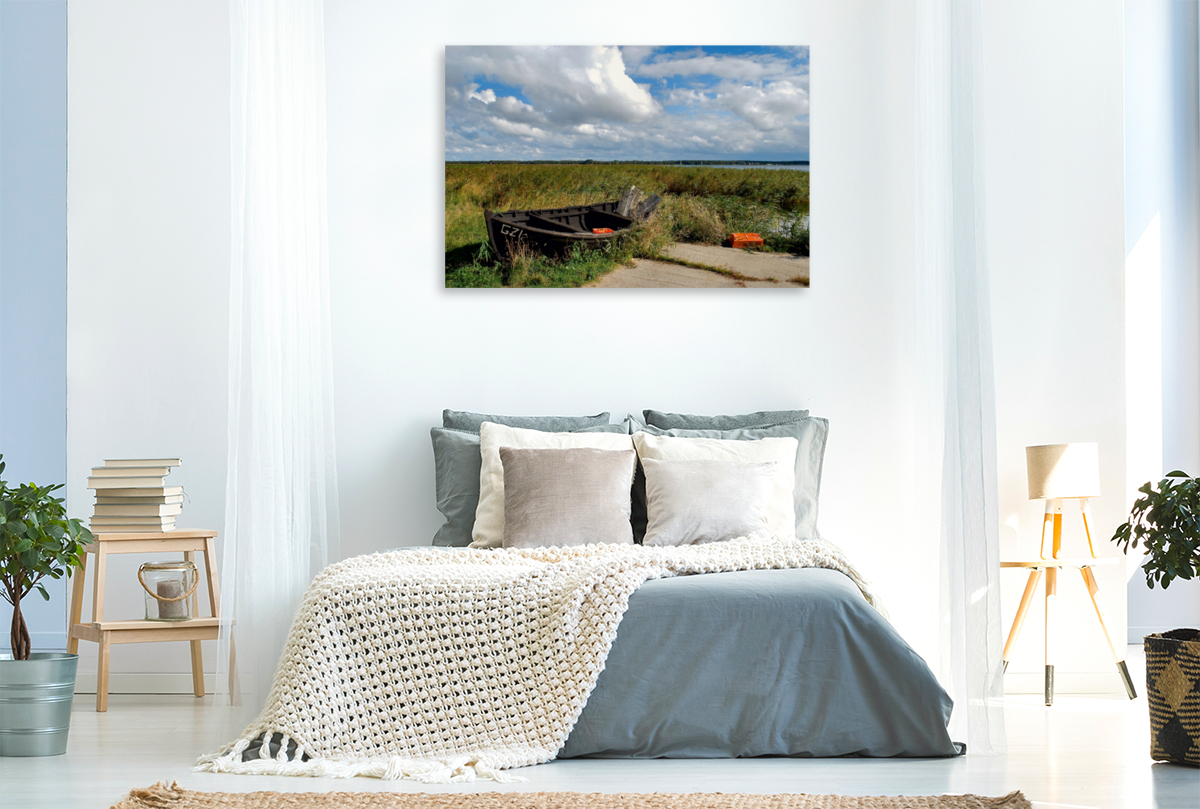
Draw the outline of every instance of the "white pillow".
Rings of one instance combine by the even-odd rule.
[[[771,536],[782,538],[795,538],[795,508],[794,503],[795,461],[799,441],[791,437],[775,437],[756,440],[735,440],[657,436],[644,432],[638,432],[631,436],[640,458],[659,460],[719,460],[755,463],[775,462],[774,487],[768,512],[768,530]]]
[[[726,540],[743,536],[764,537],[769,535],[768,523],[774,492],[776,462],[752,463],[711,460],[660,460],[645,458],[641,461],[645,472],[648,525],[643,544],[647,546],[678,546]]]
[[[498,548],[503,546],[505,494],[502,463],[499,451],[500,447],[543,449],[588,448],[607,450],[628,450],[632,448],[632,438],[629,434],[606,433],[550,433],[484,422],[481,426],[480,437],[481,457],[480,494],[470,548]]]

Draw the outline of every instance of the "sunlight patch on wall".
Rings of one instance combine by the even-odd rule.
[[[1149,480],[1158,480],[1163,473],[1162,432],[1162,383],[1161,214],[1156,214],[1128,254],[1125,263],[1126,449],[1126,484],[1127,510],[1137,497],[1137,488]],[[1139,570],[1142,555],[1136,553],[1126,556],[1127,581]]]

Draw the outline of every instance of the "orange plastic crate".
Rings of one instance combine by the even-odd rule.
[[[609,228],[593,228],[592,231],[595,234],[614,233],[613,229]]]
[[[762,237],[758,234],[754,233],[731,233],[728,239],[729,245],[734,248],[739,248],[759,246],[763,246],[764,242]]]

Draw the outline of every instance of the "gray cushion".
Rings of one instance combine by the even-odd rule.
[[[817,516],[823,459],[828,433],[828,421],[822,418],[808,417],[794,422],[765,427],[724,430],[704,430],[662,429],[647,425],[645,432],[654,435],[685,437],[714,438],[732,440],[755,440],[771,437],[794,437],[798,442],[795,471],[794,501],[797,538],[803,539],[817,536]]]
[[[719,541],[745,536],[768,536],[770,507],[775,493],[776,462],[751,463],[723,460],[662,460],[644,457],[641,461],[645,474],[649,523],[643,544],[649,546],[677,546]]]
[[[634,450],[606,450],[591,448],[536,449],[503,447],[499,447],[504,479],[504,524],[503,546],[521,548],[555,546],[572,546],[596,543],[633,544],[630,520],[630,490],[636,459]]]
[[[481,466],[480,439],[478,432],[434,427],[431,431],[435,465],[435,491],[437,507],[446,520],[433,537],[432,544],[438,546],[465,547],[471,543],[476,511],[479,499]],[[577,430],[581,432],[627,433],[630,429],[624,424],[605,424]]]
[[[477,433],[434,427],[431,431],[435,465],[435,492],[437,507],[446,520],[436,533],[432,541],[432,545],[465,547],[471,543],[471,534],[479,498],[481,461],[480,438]]]
[[[810,415],[808,410],[761,411],[739,415],[721,415],[711,416],[671,413],[647,409],[643,413],[646,425],[664,429],[728,430],[751,427],[763,427],[798,421]]]
[[[609,426],[610,412],[603,412],[593,416],[510,416],[485,414],[445,409],[443,413],[443,427],[479,433],[481,424],[485,421],[509,426],[548,432],[570,432],[597,426]]]

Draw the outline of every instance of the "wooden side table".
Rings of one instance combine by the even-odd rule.
[[[1106,615],[1092,567],[1117,563],[1118,559],[1109,557],[1103,558],[1085,557],[1076,559],[1054,558],[1025,561],[1001,561],[1001,568],[1022,568],[1030,570],[1026,586],[1003,651],[1003,666],[1007,669],[1011,651],[1016,642],[1043,572],[1046,576],[1045,597],[1045,704],[1049,706],[1053,704],[1054,684],[1054,660],[1053,649],[1054,617],[1056,610],[1058,572],[1064,568],[1074,568],[1080,571],[1096,612],[1099,623],[1113,655],[1129,698],[1134,700],[1137,696],[1120,648],[1113,641],[1106,624]]]
[[[96,711],[107,711],[110,644],[173,641],[190,641],[193,688],[196,697],[205,696],[201,641],[218,639],[219,634],[220,598],[216,564],[215,543],[217,532],[210,530],[180,530],[164,533],[95,533],[95,543],[87,545],[83,563],[73,577],[73,592],[67,652],[77,653],[80,639],[99,643]],[[106,621],[104,617],[104,591],[107,554],[178,552],[182,551],[185,560],[195,563],[196,552],[203,552],[204,558],[210,617],[174,622],[140,620]],[[87,555],[95,555],[91,622],[82,624],[81,618]],[[234,652],[232,640],[230,646],[230,687],[233,688]],[[194,591],[191,597],[192,616],[198,616],[198,596]]]

